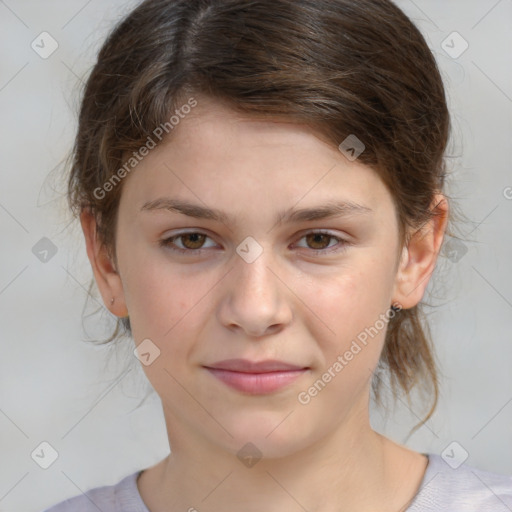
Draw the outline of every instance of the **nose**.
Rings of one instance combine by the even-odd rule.
[[[230,330],[240,331],[251,337],[259,337],[278,332],[291,322],[293,315],[289,299],[289,289],[280,277],[274,261],[264,251],[256,260],[250,263],[237,256],[234,263],[235,267],[228,275],[224,282],[223,295],[218,312],[218,317],[221,323]]]

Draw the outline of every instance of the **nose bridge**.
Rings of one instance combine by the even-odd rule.
[[[269,298],[273,291],[271,290],[275,285],[275,276],[270,270],[271,262],[269,251],[265,251],[253,261],[250,262],[240,257],[236,264],[237,268],[235,272],[238,280],[237,287],[244,291],[251,288],[261,296],[265,295]]]
[[[276,278],[270,271],[268,267],[272,265],[274,261],[271,248],[267,246],[264,248],[253,236],[247,236],[236,248],[237,257],[235,259],[235,278],[241,281],[238,285],[245,287],[253,287],[255,291],[259,289],[259,292],[266,293],[271,292],[267,288],[274,283],[269,282]]]
[[[241,244],[237,250],[239,260],[235,262],[236,268],[233,277],[235,281],[232,288],[237,301],[243,305],[251,306],[256,311],[268,310],[268,314],[276,303],[278,291],[278,286],[275,275],[270,271],[273,261],[270,249],[264,250],[261,246],[261,251],[257,251],[255,247],[251,246],[249,241],[249,251],[243,254],[243,249],[247,249],[247,245]]]
[[[276,265],[270,249],[265,249],[253,239],[246,240],[238,246],[233,270],[230,274],[230,280],[222,303],[221,314],[221,320],[224,325],[232,327],[236,325],[252,335],[263,335],[267,329],[288,322],[291,317],[289,306],[283,293],[282,284],[271,269]]]

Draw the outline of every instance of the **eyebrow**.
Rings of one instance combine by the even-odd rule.
[[[367,215],[374,212],[371,208],[360,204],[349,201],[328,201],[324,204],[317,207],[298,209],[291,209],[279,212],[275,220],[276,224],[321,220],[329,218],[353,215]],[[209,208],[182,200],[170,198],[159,198],[148,202],[142,206],[141,211],[153,211],[166,210],[179,213],[195,218],[212,220],[227,224],[233,223],[227,214],[221,210]]]

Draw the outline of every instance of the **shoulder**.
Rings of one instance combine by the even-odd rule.
[[[103,512],[148,512],[138,492],[136,481],[140,470],[125,477],[115,485],[104,486],[91,489],[84,493],[73,497],[59,503],[41,512],[98,512],[99,509]]]
[[[481,470],[465,464],[452,467],[440,456],[436,454],[428,454],[429,463],[419,490],[406,512],[448,511],[467,512],[487,511],[498,512],[510,512],[512,508],[512,476],[504,475]]]

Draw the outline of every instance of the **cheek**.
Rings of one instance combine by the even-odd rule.
[[[155,248],[150,250],[141,243],[131,243],[131,250],[118,251],[125,258],[119,260],[123,282],[124,295],[129,313],[133,339],[137,347],[143,340],[150,339],[160,351],[160,355],[154,364],[159,367],[166,360],[175,360],[186,348],[186,341],[197,324],[197,318],[208,299],[208,289],[214,285],[209,283],[208,275],[200,272],[191,273],[191,268],[180,268],[175,264],[171,264],[165,256],[164,249]],[[181,343],[175,340],[179,334]]]
[[[308,289],[303,289],[303,297],[309,297],[304,302],[315,315],[307,315],[311,320],[310,328],[322,352],[323,363],[328,367],[336,361],[337,357],[349,351],[350,367],[358,366],[373,367],[378,361],[384,340],[387,323],[381,320],[389,310],[392,279],[386,262],[382,260],[369,259],[356,265],[344,267],[336,277],[331,276],[308,285]]]
[[[191,277],[164,267],[160,268],[156,265],[152,265],[140,270],[130,281],[127,286],[130,316],[133,320],[133,325],[141,336],[146,337],[152,336],[166,343],[168,339],[172,338],[178,330],[182,334],[197,324],[197,317],[208,303],[208,292],[213,286],[215,282],[210,283],[207,275]],[[134,330],[134,338],[138,338]]]
[[[215,284],[210,282],[207,276],[193,278],[170,270],[169,267],[151,265],[138,271],[128,283],[129,307],[133,338],[137,346],[144,340],[151,339],[153,350],[159,355],[148,365],[143,365],[143,369],[149,381],[160,396],[174,395],[180,399],[186,399],[175,379],[182,380],[180,376],[185,362],[190,360],[195,347],[194,342],[197,338],[205,319],[209,317],[209,291]]]
[[[389,284],[383,276],[382,269],[374,268],[367,272],[352,269],[338,277],[329,279],[311,295],[311,303],[307,305],[328,325],[329,331],[310,314],[312,321],[310,328],[318,346],[319,364],[308,383],[302,389],[298,401],[307,408],[309,414],[322,416],[327,424],[339,422],[367,391],[374,371],[378,363],[384,342],[387,323],[379,318],[388,311],[387,303]]]

